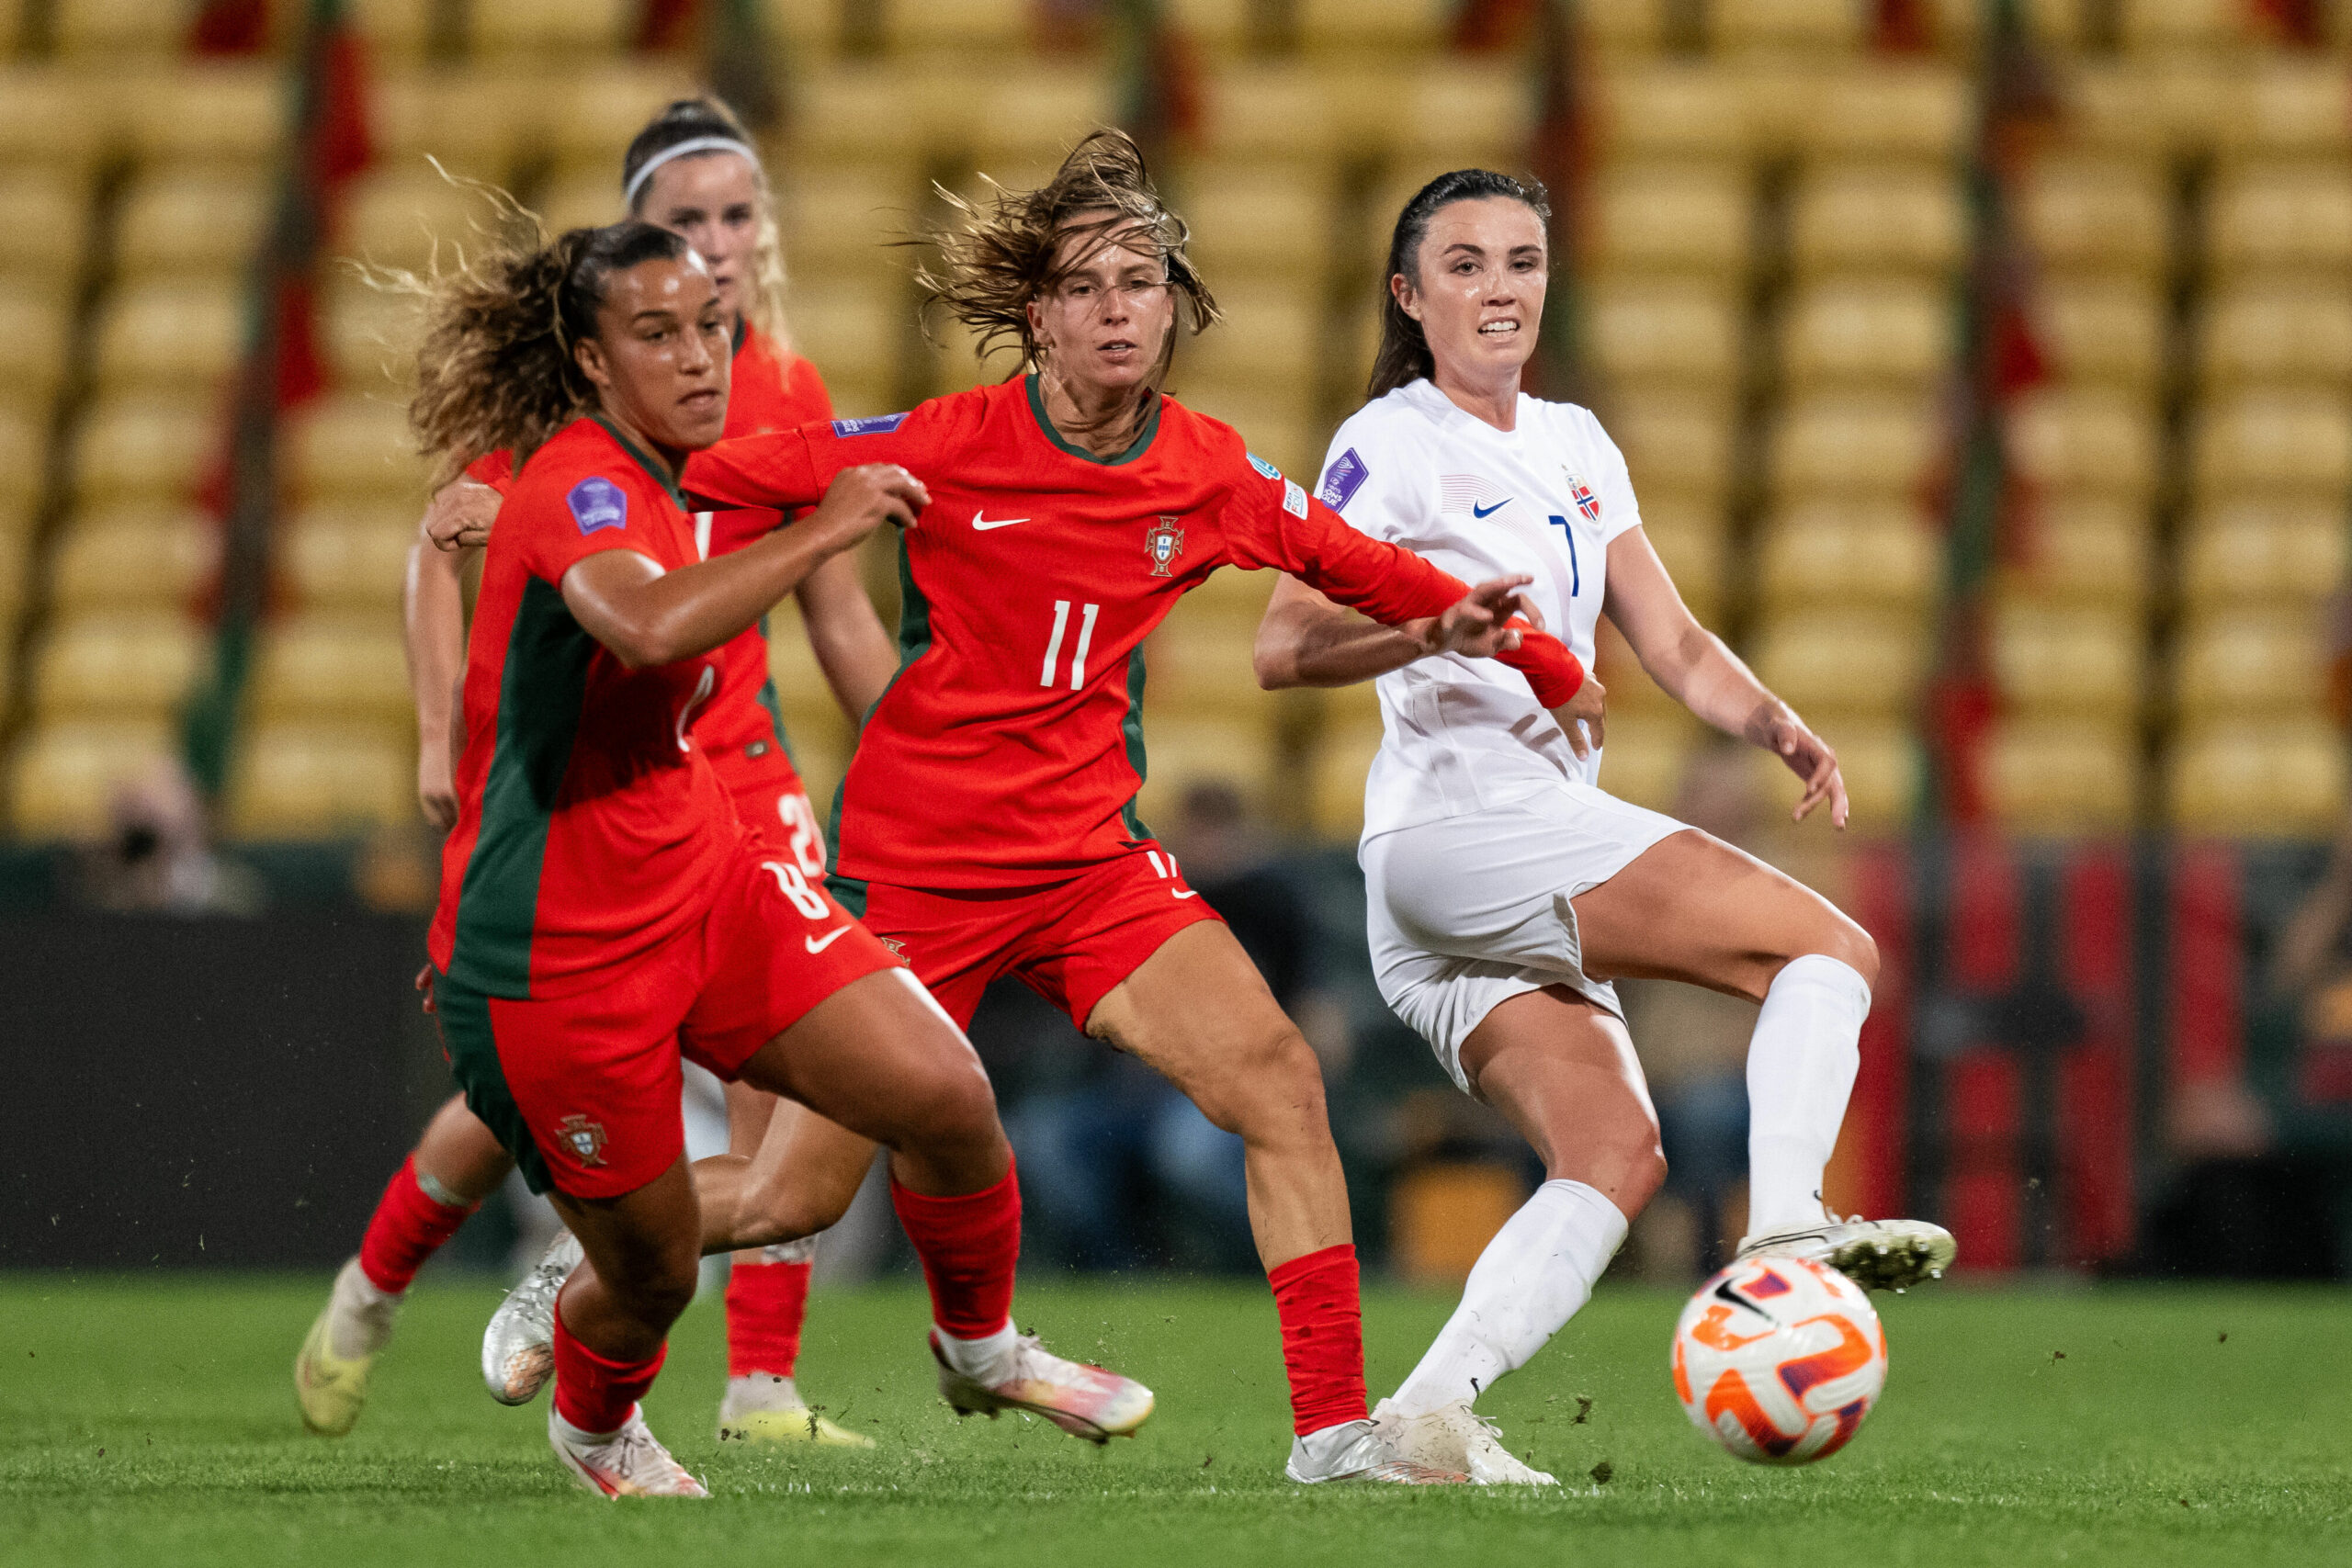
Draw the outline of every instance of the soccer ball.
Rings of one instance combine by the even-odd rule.
[[[1691,1422],[1736,1458],[1760,1464],[1800,1465],[1832,1454],[1847,1443],[1877,1400],[1885,1382],[1887,1359],[1883,1330],[1864,1290],[1825,1264],[1785,1258],[1763,1258],[1732,1265],[1705,1281],[1682,1312],[1672,1342],[1672,1369],[1676,1390]]]

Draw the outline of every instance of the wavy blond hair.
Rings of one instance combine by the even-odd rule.
[[[752,165],[759,206],[752,265],[752,290],[746,312],[752,325],[787,352],[792,349],[785,308],[787,280],[773,191],[752,135],[729,106],[715,97],[706,96],[673,101],[639,131],[624,154],[622,178],[624,193],[645,164],[662,152],[689,141],[708,137],[731,139],[752,150]],[[639,216],[653,182],[649,181],[630,207],[631,216]]]

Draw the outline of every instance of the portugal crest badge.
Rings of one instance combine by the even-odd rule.
[[[602,1151],[606,1142],[606,1133],[601,1123],[588,1119],[584,1114],[575,1113],[564,1117],[558,1134],[582,1167],[603,1167]]]
[[[1153,564],[1149,576],[1170,578],[1171,564],[1184,550],[1184,534],[1176,516],[1163,514],[1159,517],[1158,525],[1148,530],[1145,538],[1147,552]]]

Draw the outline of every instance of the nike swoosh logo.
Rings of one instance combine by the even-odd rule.
[[[985,520],[982,511],[976,511],[972,523],[975,531],[986,531],[1017,525],[1032,520],[1028,518],[1003,519],[993,521]]]
[[[1511,498],[1506,498],[1505,502],[1496,503],[1492,506],[1483,508],[1479,507],[1474,502],[1473,513],[1475,518],[1483,519],[1509,504]]]
[[[807,951],[811,954],[820,953],[846,933],[852,927],[844,926],[833,930],[820,938],[811,937],[804,939]]]
[[[1182,891],[1171,890],[1171,896],[1175,898],[1180,900],[1199,897],[1197,890],[1192,890]]]

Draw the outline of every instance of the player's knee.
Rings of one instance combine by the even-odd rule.
[[[939,1149],[997,1145],[1002,1137],[991,1086],[977,1066],[958,1066],[934,1074],[907,1098],[904,1134],[901,1145]]]
[[[1285,1021],[1279,1029],[1269,1030],[1238,1051],[1212,1091],[1195,1100],[1211,1122],[1256,1143],[1285,1140],[1304,1129],[1322,1129],[1326,1123],[1324,1088],[1318,1061],[1303,1035]]]
[[[599,1269],[600,1277],[627,1314],[647,1326],[658,1330],[675,1321],[692,1302],[698,1285],[699,1257],[696,1235],[683,1235],[664,1239],[662,1245],[631,1249],[625,1258],[606,1261]]]
[[[1851,967],[1860,976],[1866,986],[1876,987],[1880,966],[1878,949],[1874,941],[1859,924],[1840,912],[1833,912],[1833,918],[1815,950]]]

